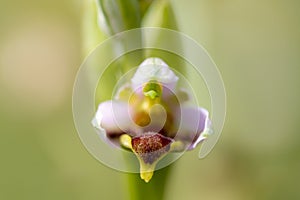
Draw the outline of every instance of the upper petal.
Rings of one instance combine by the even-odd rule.
[[[161,84],[165,87],[172,91],[175,89],[178,79],[178,78],[175,74],[164,61],[159,58],[148,58],[141,64],[139,66],[136,72],[131,80],[133,89],[137,90],[143,86],[146,83],[152,80],[158,81]]]

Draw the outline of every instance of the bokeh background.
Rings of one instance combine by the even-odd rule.
[[[227,116],[224,130],[218,143],[211,154],[203,160],[198,159],[198,151],[189,152],[176,162],[169,181],[165,198],[175,200],[186,199],[190,200],[203,199],[215,200],[224,199],[233,200],[246,199],[300,199],[299,183],[300,177],[300,123],[300,0],[254,0],[250,1],[240,0],[221,1],[217,0],[172,0],[181,31],[192,37],[206,48],[218,66],[223,77],[227,93]],[[16,1],[0,0],[0,193],[0,199],[23,199],[62,199],[66,200],[123,199],[126,194],[126,175],[108,168],[96,161],[85,149],[80,141],[73,124],[71,104],[72,88],[76,73],[83,59],[82,52],[81,31],[83,3],[79,0],[39,0]]]

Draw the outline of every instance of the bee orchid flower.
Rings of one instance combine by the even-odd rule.
[[[179,88],[177,83],[179,79],[169,66],[164,61],[159,58],[149,58],[140,64],[130,82],[125,84],[119,88],[117,93],[113,100],[102,102],[99,106],[92,123],[100,135],[105,137],[112,144],[132,151],[138,159],[140,164],[140,176],[145,182],[149,182],[152,177],[156,165],[163,157],[172,152],[181,152],[187,150],[192,150],[212,132],[208,111],[206,109],[185,104],[188,99],[187,92]]]

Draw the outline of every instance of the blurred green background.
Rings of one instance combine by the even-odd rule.
[[[195,151],[187,153],[175,163],[169,182],[165,198],[175,200],[186,199],[190,200],[203,199],[215,200],[224,199],[300,199],[299,183],[300,177],[300,123],[300,1],[294,0],[254,0],[250,1],[240,0],[221,1],[217,0],[172,0],[181,31],[189,35],[206,48],[221,71],[227,92],[227,116],[224,130],[218,143],[211,154],[203,160],[199,160],[197,156],[199,148]],[[62,199],[66,200],[123,199],[126,194],[126,176],[102,165],[89,154],[81,143],[74,127],[72,116],[71,102],[72,88],[76,73],[83,59],[81,55],[81,30],[82,0],[42,0],[12,1],[0,0],[0,159],[0,199]]]

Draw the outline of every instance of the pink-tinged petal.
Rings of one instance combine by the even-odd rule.
[[[119,134],[129,130],[130,129],[131,121],[130,115],[131,111],[130,108],[126,102],[125,102],[114,100],[110,101],[108,101],[101,103],[98,107],[98,109],[94,118],[92,121],[93,126],[101,131],[105,130],[105,132],[109,135]]]
[[[167,90],[175,91],[176,86],[178,79],[178,78],[175,74],[169,67],[166,63],[159,58],[148,58],[141,64],[139,66],[136,72],[131,80],[133,90],[139,93],[144,85],[146,83],[152,80],[154,80],[160,83],[164,87],[169,89]]]
[[[181,88],[177,90],[175,95],[179,102],[182,103],[183,103],[189,100],[191,95],[190,94],[188,90]]]
[[[212,133],[211,126],[211,124],[208,111],[203,108],[197,107],[182,107],[181,112],[182,113],[177,113],[177,116],[180,121],[179,134],[175,137],[177,137],[182,140],[189,143],[187,149],[190,150],[196,147],[198,143],[202,141],[207,138],[208,134]]]
[[[205,127],[201,133],[197,133],[197,134],[193,142],[189,148],[189,150],[191,150],[195,148],[198,144],[209,137],[209,135],[213,134],[213,131],[210,119],[207,116],[205,123]]]

